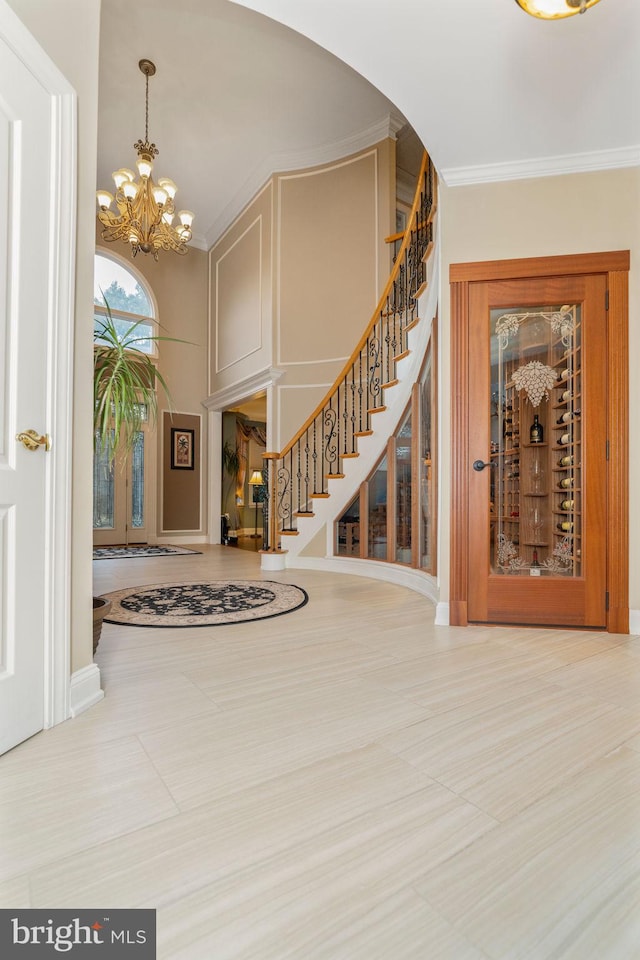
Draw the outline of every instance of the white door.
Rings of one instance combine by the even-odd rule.
[[[71,310],[70,294],[56,290],[61,279],[57,260],[72,261],[71,252],[55,250],[60,240],[60,210],[66,200],[51,190],[61,149],[55,138],[61,129],[54,111],[66,109],[65,100],[56,100],[46,82],[51,64],[4,2],[0,2],[0,753],[61,718],[51,701],[56,699],[54,635],[65,615],[67,587],[60,586],[59,576],[69,578],[66,570],[53,571],[56,555],[63,556],[68,538],[56,519],[56,499],[63,502],[68,492],[60,488],[60,481],[68,481],[65,465],[68,436],[61,437],[63,454],[47,451],[44,441],[29,450],[17,436],[32,429],[37,438],[49,434],[54,445],[60,414],[56,400],[69,385],[56,382],[68,372],[68,356],[58,358],[58,347],[53,341],[58,334],[60,300],[66,296],[66,334]],[[69,179],[58,179],[55,191],[67,192]],[[73,250],[72,238],[66,234],[67,245]],[[63,597],[51,596],[60,587]],[[52,544],[57,535],[63,544]]]

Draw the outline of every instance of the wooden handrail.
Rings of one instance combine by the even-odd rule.
[[[403,260],[403,256],[411,240],[412,234],[421,228],[420,224],[411,226],[419,206],[421,195],[421,186],[429,166],[429,154],[425,151],[423,156],[415,194],[407,229],[389,278],[372,316],[364,332],[341,371],[328,391],[302,426],[279,454],[278,459],[284,458],[303,436],[305,432],[331,399],[356,361],[369,336],[377,323],[395,281],[398,277]],[[423,227],[427,225],[428,221],[424,221]]]

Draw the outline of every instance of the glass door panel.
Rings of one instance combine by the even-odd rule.
[[[114,463],[110,462],[108,450],[96,448],[94,453],[93,470],[93,529],[113,529],[115,525],[115,498],[114,475]]]
[[[410,564],[412,559],[412,419],[410,411],[405,418],[396,436],[395,449],[395,506],[396,528],[396,562]]]
[[[492,479],[490,496],[492,520],[490,567],[492,574],[555,577],[580,576],[581,570],[581,306],[577,304],[490,310],[491,397],[490,402]]]
[[[432,376],[431,353],[429,353],[420,388],[420,451],[419,466],[420,474],[419,478],[420,492],[420,527],[419,531],[420,543],[420,565],[422,569],[432,572],[433,564],[433,524],[435,516],[435,506],[433,498],[432,443]]]
[[[383,560],[387,560],[387,457],[385,456],[369,481],[368,488],[368,558]]]

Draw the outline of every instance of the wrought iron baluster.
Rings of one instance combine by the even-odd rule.
[[[342,426],[343,438],[342,451],[343,455],[348,454],[349,452],[348,442],[349,438],[349,394],[347,374],[345,374],[341,388],[343,393],[343,412],[342,416],[343,422]]]
[[[297,504],[294,505],[298,511],[301,509],[302,479],[302,474],[301,457],[302,453],[300,440],[298,440],[295,446],[297,466],[296,472],[297,486]]]
[[[318,454],[317,447],[317,418],[314,418],[313,423],[312,459],[313,492],[315,493],[319,492],[317,485]]]
[[[310,491],[309,459],[310,456],[309,437],[309,429],[307,428],[305,432],[305,475],[304,482],[305,486],[304,509],[309,511]]]

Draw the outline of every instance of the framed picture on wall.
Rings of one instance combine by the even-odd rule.
[[[194,470],[194,439],[195,431],[192,429],[171,428],[171,469],[181,469]]]

